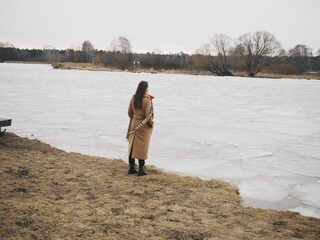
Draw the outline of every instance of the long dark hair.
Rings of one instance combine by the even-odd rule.
[[[136,92],[134,96],[135,97],[134,104],[134,108],[138,109],[142,109],[142,101],[145,93],[148,87],[148,82],[146,81],[141,81],[138,86]]]

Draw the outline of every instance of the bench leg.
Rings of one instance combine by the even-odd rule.
[[[6,129],[3,131],[1,131],[1,126],[0,128],[0,136],[4,134],[6,130]]]

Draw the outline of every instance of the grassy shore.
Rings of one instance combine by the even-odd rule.
[[[53,63],[52,66],[56,69],[70,69],[79,70],[102,71],[107,71],[118,72],[122,70],[112,68],[109,68],[102,65],[96,65],[89,63],[80,63],[65,62],[61,63]],[[299,75],[279,74],[268,72],[261,72],[256,75],[256,77],[265,78],[281,78],[304,79],[308,80],[312,79],[316,79],[320,80],[320,73],[313,73],[315,74],[307,73]],[[165,70],[145,69],[140,69],[134,72],[138,72],[151,73],[155,74],[159,73],[170,74],[176,74],[199,75],[212,75],[209,71],[205,71],[183,70]],[[235,76],[245,77],[248,75],[243,71],[233,71]],[[129,72],[133,72],[132,70],[124,70],[122,71]]]
[[[115,68],[107,67],[103,65],[97,65],[90,63],[85,63],[63,62],[54,63],[44,62],[20,61],[6,61],[6,63],[14,63],[37,64],[51,64],[54,69],[77,70],[97,71],[120,72],[148,73],[155,74],[174,74],[197,75],[207,75],[214,76],[208,71],[183,70],[179,70],[171,69],[172,70],[164,69],[157,70],[149,67],[148,69],[140,68],[139,70],[133,71],[133,69],[127,69],[123,70]],[[283,78],[296,79],[309,80],[313,79],[316,80],[320,80],[320,72],[300,74],[301,75],[285,74],[278,74],[266,71],[265,72],[261,72],[256,75],[257,78],[274,78],[278,79]],[[247,77],[246,71],[232,71],[235,77]]]
[[[154,167],[147,166],[151,175],[140,177],[127,174],[127,164],[120,160],[115,160],[65,152],[38,141],[19,137],[11,133],[5,133],[0,139],[0,223],[0,239],[163,239],[320,239],[320,219],[306,217],[294,212],[256,209],[242,206],[242,201],[235,186],[216,180],[204,181],[197,178],[181,176],[163,172]]]

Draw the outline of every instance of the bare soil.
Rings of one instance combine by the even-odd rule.
[[[289,211],[263,210],[243,206],[237,188],[231,184],[216,180],[205,181],[192,177],[187,177],[161,171],[153,166],[147,166],[150,175],[141,177],[127,174],[128,167],[126,163],[120,160],[95,157],[74,153],[67,153],[42,142],[19,137],[12,133],[5,133],[0,139],[0,239],[147,239],[320,239],[320,219],[305,217]]]

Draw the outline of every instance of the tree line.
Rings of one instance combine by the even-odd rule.
[[[320,48],[314,57],[311,48],[300,43],[288,51],[282,48],[280,43],[273,34],[265,31],[255,31],[257,32],[244,34],[235,40],[223,34],[215,34],[192,55],[181,52],[173,54],[163,54],[159,51],[143,53],[133,53],[130,40],[125,37],[121,36],[111,42],[109,50],[101,50],[95,49],[93,44],[88,40],[84,41],[81,48],[71,48],[63,50],[58,50],[51,46],[47,45],[40,49],[22,49],[16,48],[10,43],[0,43],[0,61],[27,61],[50,62],[66,62],[87,63],[125,70],[126,69],[133,70],[139,68],[153,69],[156,70],[168,69],[197,71],[208,71],[215,75],[224,76],[232,76],[235,71],[245,71],[249,77],[253,77],[258,73],[264,70],[278,74],[302,74],[308,71],[320,71]]]

